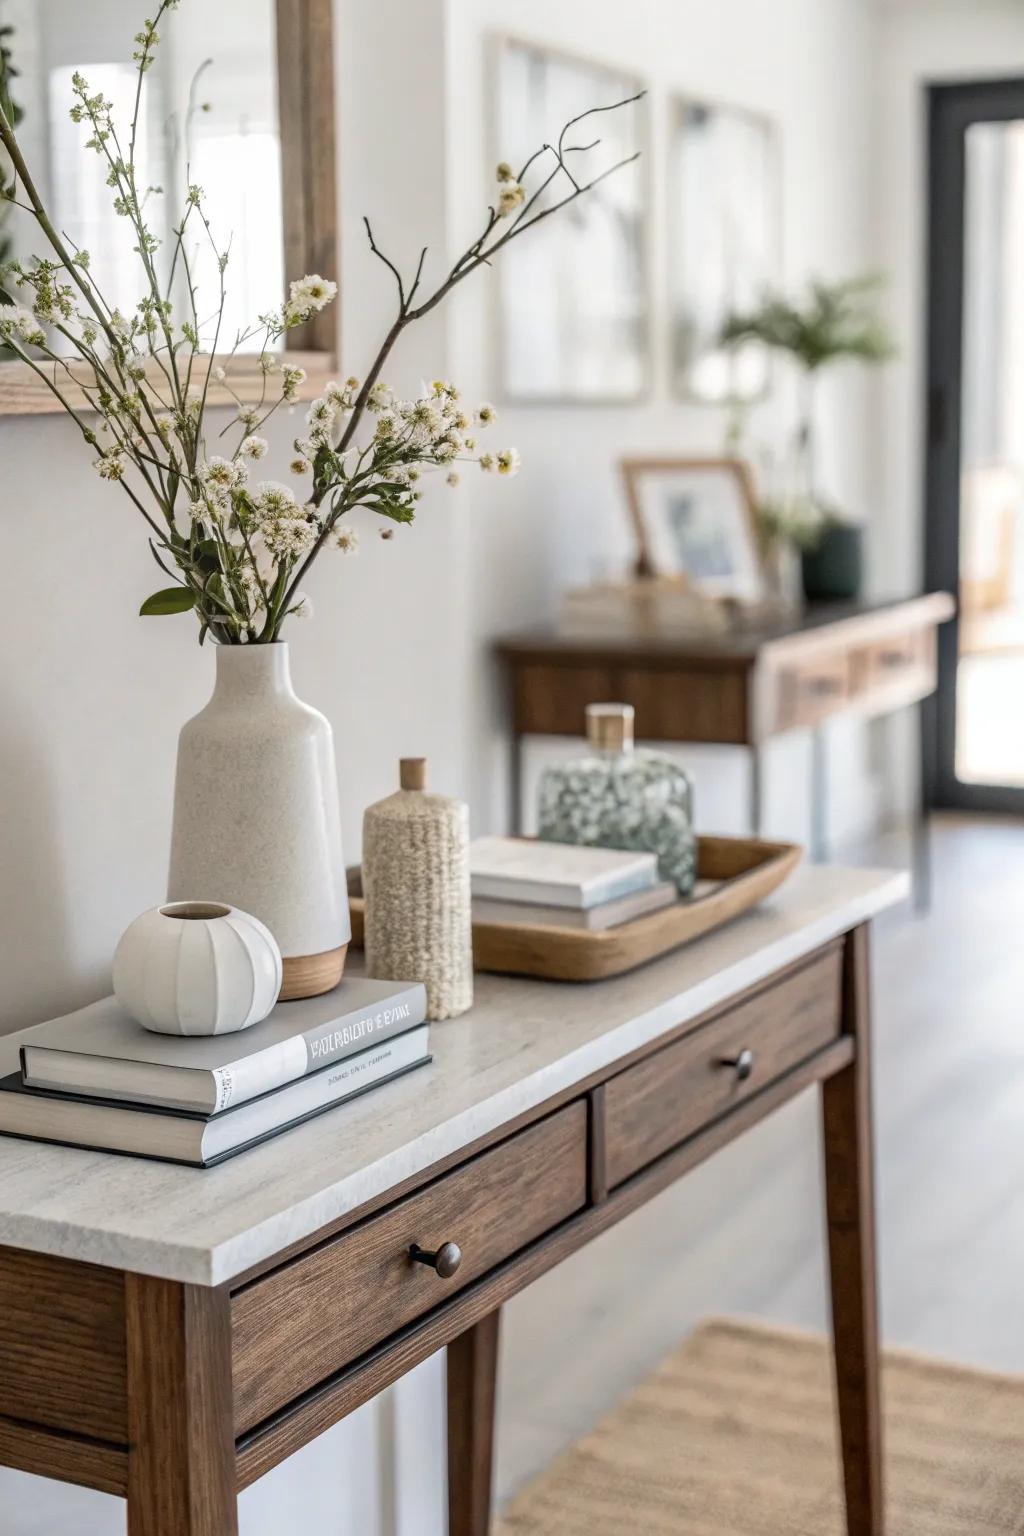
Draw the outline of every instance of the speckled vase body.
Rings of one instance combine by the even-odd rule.
[[[427,993],[427,1018],[440,1021],[464,1013],[473,1003],[473,981],[468,808],[464,803],[411,786],[424,783],[425,766],[420,758],[402,760],[402,788],[364,813],[362,882],[365,901],[365,947],[368,976],[381,980],[424,981]]]
[[[179,739],[168,896],[169,901],[220,901],[252,914],[267,926],[278,943],[284,962],[283,1000],[327,991],[339,981],[351,932],[341,833],[332,731],[323,715],[298,700],[292,687],[287,644],[216,646],[215,690],[207,706],[183,727]]]

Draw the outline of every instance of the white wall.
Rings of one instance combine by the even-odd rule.
[[[86,1002],[106,988],[112,947],[128,920],[163,894],[176,733],[208,691],[213,657],[197,650],[188,619],[140,622],[135,615],[156,571],[129,508],[90,471],[87,455],[63,420],[0,420],[0,518],[4,522],[0,636],[8,662],[0,682],[0,784],[0,909],[6,1028]],[[366,252],[358,218],[368,212],[386,249],[409,262],[428,240],[438,267],[472,228],[490,187],[482,66],[485,33],[503,27],[612,61],[651,79],[654,294],[664,257],[658,144],[672,87],[773,112],[785,136],[785,276],[859,271],[868,261],[868,108],[873,19],[862,0],[720,0],[634,0],[628,8],[605,0],[337,0],[344,372],[363,370],[392,303],[388,278]],[[521,448],[527,467],[512,486],[473,485],[425,504],[418,524],[384,545],[367,524],[359,557],[326,559],[309,584],[317,614],[291,636],[298,691],[325,710],[336,729],[346,841],[355,854],[362,806],[391,788],[400,754],[427,753],[437,785],[470,794],[478,827],[500,819],[503,738],[485,646],[491,635],[550,614],[561,586],[590,574],[596,554],[626,547],[610,461],[626,449],[703,449],[721,441],[722,418],[670,402],[664,389],[663,312],[655,308],[658,386],[647,408],[504,412],[503,437]],[[243,1498],[243,1536],[271,1536],[305,1515],[318,1533],[440,1536],[440,1361],[436,1361]],[[496,393],[486,349],[484,284],[407,339],[388,377],[403,389],[439,372],[458,377],[471,398]],[[115,1502],[0,1473],[0,1536],[107,1536],[123,1527]],[[853,509],[868,500],[867,382],[849,375],[830,388],[822,428],[829,481]],[[772,820],[803,829],[802,743],[782,749]],[[729,792],[720,756],[696,755],[698,788],[723,824],[741,815],[740,766]],[[844,733],[835,754],[851,788],[847,803],[862,807],[866,790],[862,736]],[[381,1501],[395,1453],[405,1475]],[[284,419],[274,435],[282,455],[296,423]]]

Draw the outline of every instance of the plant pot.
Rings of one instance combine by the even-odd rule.
[[[838,521],[830,521],[825,524],[821,537],[814,547],[802,553],[802,577],[805,596],[810,601],[852,600],[859,596],[863,579],[863,530],[860,526]]]
[[[296,698],[291,683],[288,646],[284,642],[266,645],[216,646],[216,684],[208,705],[181,729],[178,751],[168,901],[219,901],[254,915],[270,929],[283,956],[282,1000],[318,995],[331,989],[341,978],[351,931],[342,846],[332,731],[325,717]]]

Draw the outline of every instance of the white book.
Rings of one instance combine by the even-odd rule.
[[[25,1087],[17,1073],[0,1081],[0,1133],[94,1149],[131,1154],[202,1166],[219,1162],[391,1078],[397,1077],[429,1060],[429,1026],[423,1025],[216,1116],[79,1097]]]
[[[482,837],[469,845],[472,897],[518,901],[585,910],[654,885],[657,881],[657,861],[654,853],[641,853],[509,837]]]
[[[22,1074],[26,1086],[213,1114],[254,1098],[422,1023],[426,1016],[426,993],[423,984],[355,978],[344,978],[336,989],[319,997],[278,1004],[264,1021],[243,1031],[219,1036],[169,1036],[146,1031],[109,996],[76,1012],[26,1030],[20,1035]]]
[[[473,922],[503,924],[549,925],[572,930],[594,932],[604,931],[663,909],[679,900],[676,885],[670,881],[662,881],[651,887],[586,909],[577,909],[537,903],[474,897],[472,904]]]

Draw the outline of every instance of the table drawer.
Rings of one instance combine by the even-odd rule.
[[[783,730],[810,726],[844,708],[852,693],[851,656],[843,651],[817,656],[781,667],[778,680],[778,729]]]
[[[587,1200],[587,1109],[578,1100],[437,1179],[428,1186],[242,1289],[232,1300],[233,1369],[236,1432],[241,1433],[420,1316],[582,1208]],[[408,1256],[412,1244],[435,1251],[448,1241],[458,1243],[463,1257],[457,1273],[446,1279]]]
[[[616,697],[611,669],[599,666],[560,666],[554,663],[539,663],[522,666],[516,673],[514,695],[514,724],[519,733],[580,736],[585,734],[585,713],[587,705]]]
[[[838,943],[786,977],[609,1081],[605,1093],[608,1185],[615,1186],[837,1038],[841,1027],[841,947]],[[752,1053],[742,1071],[722,1062],[739,1058],[742,1051]]]

